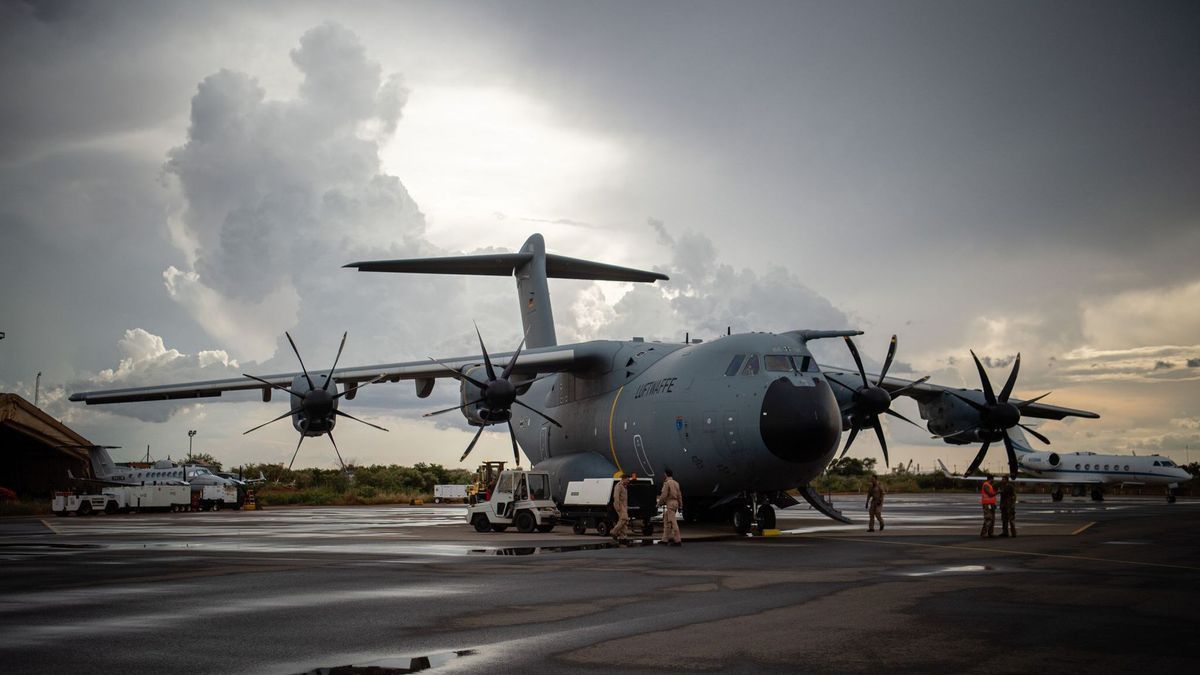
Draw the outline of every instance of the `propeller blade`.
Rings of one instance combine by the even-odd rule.
[[[272,383],[264,379],[248,374],[243,373],[244,376],[251,379],[262,383],[279,390],[284,391],[294,396],[301,398],[303,398],[304,395],[289,388],[284,386]]]
[[[331,430],[327,433],[334,448],[338,458],[343,471],[344,472],[346,471],[346,467],[339,450]]]
[[[1020,353],[1017,353],[1010,375],[999,395],[999,401],[1003,402],[1007,402],[1016,382],[1021,360]]]
[[[893,398],[912,388],[929,380],[931,376],[926,375],[900,388],[889,393],[892,398]]]
[[[424,417],[428,417],[446,413],[451,411],[460,410],[468,406],[482,402],[486,399],[481,398],[474,401],[457,406],[423,414]]]
[[[924,431],[926,429],[900,413],[890,409],[883,411],[887,414],[900,419]]]
[[[878,416],[874,416],[872,419],[874,429],[880,443],[885,464],[885,467],[890,467],[888,456],[888,450],[883,430],[880,422]]]
[[[888,351],[878,380],[877,385],[881,384],[893,361],[897,347],[897,336],[893,335],[891,338]]]
[[[348,418],[374,428],[387,432],[389,430],[383,427],[363,420],[338,410],[334,410],[335,415]]]
[[[971,354],[973,358],[981,379],[982,386],[985,398],[989,405],[995,405],[997,400],[986,372],[981,362],[971,349]]]
[[[1013,442],[1006,432],[1003,436],[1003,440],[1006,450],[1009,467],[1009,473],[1011,477],[1016,477],[1018,469],[1018,463]]]
[[[331,398],[335,400],[364,387],[381,381],[387,378],[386,373],[373,379],[356,385],[336,394]]]
[[[460,462],[464,461],[471,452],[475,446],[481,435],[485,427],[484,426],[480,426],[476,434],[464,453],[460,459]]]
[[[557,426],[561,428],[562,426],[559,422],[545,414],[525,404],[519,400],[514,400],[514,403],[523,407],[538,415]]]
[[[525,343],[527,336],[524,335],[518,347],[506,366],[503,369],[501,377],[504,379],[508,379],[512,372],[516,364]]]
[[[990,445],[990,442],[985,441],[981,447],[978,453],[967,470],[963,475],[968,476],[974,473],[978,469],[982,462]]]
[[[851,338],[845,335],[844,339],[854,359],[863,383],[864,388],[870,386],[863,365],[860,354],[855,344]]]
[[[332,380],[334,371],[335,371],[347,338],[348,332],[344,332],[339,348],[332,366],[327,376],[323,386],[324,390],[328,391],[329,384]]]
[[[980,413],[985,413],[988,411],[988,407],[978,403],[970,399],[955,392],[951,391],[949,393],[959,399],[966,403]]]
[[[514,430],[510,418],[507,422],[507,426],[510,436],[514,454],[514,463],[518,466],[520,466],[520,457],[518,445]]]
[[[481,389],[485,389],[487,385],[476,380],[432,357],[428,357],[430,360],[446,369],[457,379],[468,382]]]
[[[488,378],[489,382],[497,380],[494,369],[477,325],[475,324],[476,331],[478,336]]]
[[[1035,403],[1039,400],[1051,394],[1053,392],[1048,392],[1032,399],[1027,400],[1017,405],[1018,410],[1023,410],[1027,407]]]
[[[844,458],[849,448],[853,442],[859,431],[859,427],[856,426],[851,428],[851,430],[847,442],[839,456],[839,460]]]
[[[1024,424],[1018,423],[1020,427],[1034,436],[1039,440],[1044,443],[1049,445],[1051,442],[1047,437],[1033,429],[1033,428]]]
[[[298,451],[305,437],[302,433],[299,441],[297,445],[292,459],[288,466],[288,470],[291,471],[293,465],[297,455],[298,455]]]
[[[261,428],[267,425],[280,420],[291,415],[298,413],[301,409],[293,409],[267,422],[243,432],[244,435]]]
[[[311,389],[315,389],[315,385],[314,385],[303,361],[293,339],[287,331],[284,332],[302,368],[303,373]]]

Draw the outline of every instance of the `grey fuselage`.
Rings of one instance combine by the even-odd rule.
[[[590,355],[596,366],[586,375],[564,373],[534,383],[522,399],[562,423],[561,429],[517,407],[513,411],[513,425],[521,445],[538,469],[549,469],[556,479],[556,493],[570,480],[605,476],[617,471],[662,479],[664,469],[671,469],[687,495],[712,499],[745,492],[764,494],[800,487],[822,472],[836,450],[843,424],[836,399],[801,338],[793,334],[752,333],[728,336],[709,342],[688,345],[638,341],[582,343],[576,350]],[[731,370],[731,363],[740,355],[741,363]]]

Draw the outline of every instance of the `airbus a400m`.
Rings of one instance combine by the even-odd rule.
[[[72,394],[71,400],[97,404],[220,396],[224,391],[260,389],[265,401],[278,389],[290,395],[291,408],[277,419],[290,416],[301,435],[330,433],[339,415],[338,401],[353,399],[358,385],[413,380],[418,397],[429,397],[439,377],[458,380],[460,405],[431,414],[460,411],[477,432],[462,457],[469,455],[486,426],[504,425],[519,463],[522,448],[537,469],[553,475],[553,489],[560,500],[569,481],[630,472],[658,478],[669,467],[685,492],[685,515],[690,519],[730,518],[739,531],[775,525],[774,507],[798,503],[787,491],[796,487],[814,506],[831,517],[842,518],[807,487],[836,453],[842,432],[873,428],[887,454],[880,415],[902,416],[890,409],[893,396],[913,396],[929,428],[954,443],[997,440],[999,431],[1019,424],[1022,418],[1098,417],[1095,413],[1011,398],[1015,369],[999,399],[992,393],[945,387],[886,376],[897,346],[893,337],[881,375],[868,377],[851,338],[861,331],[804,329],[778,333],[746,333],[684,344],[605,340],[559,345],[556,336],[547,278],[564,278],[654,283],[668,280],[663,274],[548,254],[541,236],[534,234],[517,253],[350,263],[346,267],[368,272],[514,276],[525,339],[513,352],[489,354],[480,335],[480,355],[333,369],[315,379],[306,372]],[[808,348],[809,341],[844,337],[852,351],[858,371],[821,368]]]

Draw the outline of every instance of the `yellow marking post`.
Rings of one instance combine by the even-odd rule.
[[[618,473],[614,475],[618,477],[623,473],[623,469],[620,464],[615,451],[615,446],[613,434],[613,423],[615,415],[615,411],[620,395],[623,390],[623,384],[617,391],[610,411],[609,428],[609,432],[610,452],[615,463],[618,468]]]

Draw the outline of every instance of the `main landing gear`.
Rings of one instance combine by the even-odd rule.
[[[774,508],[770,502],[762,495],[751,494],[744,496],[744,501],[736,502],[733,508],[732,519],[733,527],[738,534],[743,535],[753,532],[760,535],[766,530],[776,528],[776,516]]]

